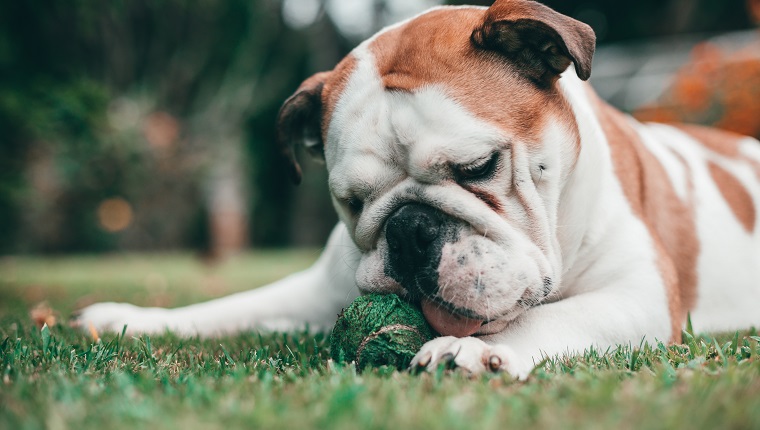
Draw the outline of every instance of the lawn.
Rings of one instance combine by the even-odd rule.
[[[330,429],[417,428],[489,429],[494,428],[670,428],[739,429],[760,428],[760,347],[756,331],[688,336],[684,345],[639,345],[603,352],[591,351],[582,356],[548,361],[536,369],[527,381],[515,382],[505,375],[488,375],[472,379],[440,368],[437,373],[416,375],[382,369],[357,374],[353,367],[328,363],[326,336],[300,333],[278,334],[249,333],[213,339],[181,338],[171,335],[133,337],[103,332],[98,340],[60,324],[76,306],[103,300],[131,301],[142,305],[178,306],[254,287],[306,266],[317,257],[317,251],[253,252],[212,268],[190,255],[128,255],[46,258],[17,257],[0,259],[0,429],[68,429],[175,428],[183,430],[225,428],[326,428]],[[59,313],[59,324],[41,331],[29,317],[29,309],[43,300]]]

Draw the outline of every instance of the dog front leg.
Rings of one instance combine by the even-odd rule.
[[[520,379],[526,378],[535,365],[545,358],[581,353],[592,347],[602,350],[619,345],[637,345],[644,339],[651,342],[658,340],[667,341],[670,337],[670,318],[664,300],[645,300],[633,290],[621,290],[617,291],[603,290],[585,293],[533,308],[513,321],[501,332],[485,336],[460,338],[448,337],[437,338],[425,344],[412,362],[412,367],[434,369],[443,362],[448,362],[470,373],[481,373],[487,371],[505,371]]]
[[[360,254],[341,222],[332,232],[322,256],[310,268],[263,287],[198,304],[173,309],[155,308],[145,308],[123,303],[102,303],[89,306],[78,312],[72,320],[73,325],[86,329],[91,326],[99,330],[121,331],[126,324],[129,333],[158,333],[168,330],[181,334],[209,336],[251,329],[284,331],[302,329],[307,326],[313,330],[326,330],[332,326],[341,308],[348,305],[359,294],[355,284],[355,271]]]

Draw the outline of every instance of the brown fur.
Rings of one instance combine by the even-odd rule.
[[[724,199],[738,220],[747,232],[751,233],[754,231],[756,218],[756,210],[750,194],[738,179],[732,174],[713,162],[709,162],[708,165],[711,176],[718,187]]]
[[[625,195],[635,213],[647,227],[654,240],[663,279],[666,285],[672,324],[672,341],[680,340],[681,329],[689,309],[693,307],[696,301],[697,274],[696,269],[700,247],[697,235],[693,202],[680,199],[658,159],[646,149],[638,134],[624,115],[595,97],[598,116],[611,150],[613,164]]]

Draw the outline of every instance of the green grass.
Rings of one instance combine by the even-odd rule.
[[[216,267],[206,266],[188,255],[150,255],[62,258],[8,258],[0,260],[0,429],[70,428],[74,429],[175,428],[183,430],[225,428],[449,428],[460,429],[521,428],[735,428],[760,428],[760,347],[756,331],[718,335],[687,336],[684,346],[644,345],[634,348],[625,347],[603,353],[592,351],[578,357],[547,361],[526,382],[514,382],[504,375],[489,375],[473,379],[447,371],[417,375],[383,369],[357,374],[352,367],[327,364],[326,336],[299,333],[262,335],[250,333],[214,339],[180,338],[168,333],[160,336],[125,337],[118,333],[103,334],[100,342],[94,342],[89,336],[60,325],[41,331],[29,320],[28,309],[43,298],[64,317],[79,304],[102,300],[125,300],[144,305],[180,305],[254,287],[308,265],[317,255],[317,251],[252,253]]]

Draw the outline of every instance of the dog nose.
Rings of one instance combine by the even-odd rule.
[[[410,262],[424,257],[431,243],[439,236],[443,220],[440,212],[429,206],[414,203],[405,205],[394,213],[388,220],[386,226],[386,238],[389,248],[394,252],[402,253],[405,260]]]
[[[414,295],[430,295],[435,294],[438,288],[438,268],[441,258],[441,253],[446,242],[455,240],[457,235],[456,224],[448,215],[430,206],[416,203],[410,203],[400,208],[388,218],[385,229],[386,241],[389,249],[385,269],[386,274],[397,281],[410,293]]]

